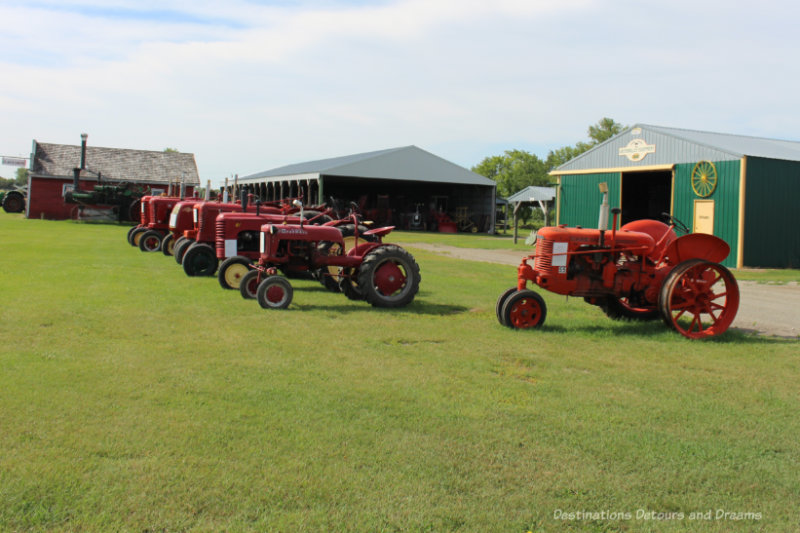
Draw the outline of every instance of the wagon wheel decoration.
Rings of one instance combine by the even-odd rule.
[[[704,198],[710,196],[715,190],[717,183],[717,172],[714,164],[708,161],[699,161],[694,167],[692,172],[691,181],[693,191],[700,197]]]

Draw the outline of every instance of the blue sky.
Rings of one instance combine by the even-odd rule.
[[[524,149],[544,157],[548,150],[585,140],[588,126],[607,116],[627,125],[638,123],[798,140],[800,71],[796,57],[800,43],[795,26],[800,10],[795,2],[734,3],[726,1],[495,0],[273,1],[100,0],[0,2],[0,68],[4,74],[0,89],[0,154],[26,156],[33,141],[79,144],[81,132],[88,132],[90,145],[157,150],[170,147],[195,154],[201,178],[217,185],[227,176],[245,175],[291,163],[413,144],[468,168],[507,149]],[[13,176],[12,167],[0,167],[0,176]]]

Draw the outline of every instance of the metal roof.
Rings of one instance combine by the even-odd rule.
[[[794,161],[800,161],[800,142],[665,127],[643,124],[637,124],[556,168],[551,174],[558,174],[562,172],[612,168],[631,168],[696,162],[701,160],[720,161],[740,159],[745,156]]]
[[[509,203],[529,202],[540,201],[550,201],[554,199],[556,195],[555,187],[547,187],[529,186],[506,198]]]
[[[120,182],[167,183],[183,180],[188,185],[198,186],[200,182],[194,155],[190,153],[149,151],[86,146],[86,169],[82,172],[83,177],[96,177],[99,172],[104,180]],[[39,176],[66,177],[73,178],[73,169],[80,165],[81,146],[44,143],[34,141],[31,173]]]
[[[240,183],[257,182],[269,178],[269,181],[300,176],[304,178],[324,176],[333,176],[430,182],[492,186],[497,185],[494,181],[419,148],[415,146],[402,147],[293,164],[257,173],[239,178]]]

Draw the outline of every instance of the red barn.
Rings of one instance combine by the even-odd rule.
[[[166,193],[171,184],[176,195],[177,189],[183,182],[186,196],[192,196],[200,184],[194,155],[189,153],[149,151],[86,146],[83,168],[77,185],[80,191],[93,191],[96,185],[111,185],[127,187],[138,194],[141,190],[153,194]],[[29,173],[26,217],[31,218],[58,219],[76,218],[78,204],[65,202],[65,194],[74,189],[74,169],[81,167],[82,146],[42,143],[34,140]],[[137,213],[123,213],[123,218],[139,219]],[[128,209],[132,211],[138,210],[138,203]],[[108,206],[100,206],[99,212]]]

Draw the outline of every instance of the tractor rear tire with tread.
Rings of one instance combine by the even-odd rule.
[[[367,302],[376,307],[394,308],[408,305],[414,298],[418,291],[421,278],[419,266],[411,254],[401,247],[394,245],[385,245],[374,249],[367,254],[358,270],[358,288]]]
[[[218,265],[218,260],[216,256],[216,251],[210,245],[203,243],[195,243],[186,250],[183,257],[182,264],[185,273],[189,276],[213,276],[217,269]]]

